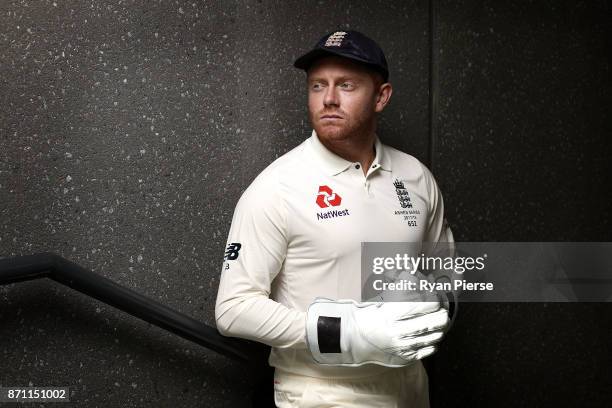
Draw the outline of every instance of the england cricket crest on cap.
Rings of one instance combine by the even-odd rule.
[[[339,47],[342,45],[342,42],[347,34],[346,32],[342,31],[337,31],[330,35],[326,41],[325,46],[326,47],[330,47],[334,46]]]
[[[405,187],[403,182],[397,179],[396,179],[393,184],[394,184],[399,201],[402,208],[412,208],[413,206],[408,192]]]

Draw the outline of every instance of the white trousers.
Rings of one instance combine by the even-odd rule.
[[[414,364],[400,368],[391,368],[385,373],[370,377],[364,377],[353,379],[332,379],[302,376],[285,372],[276,369],[274,376],[274,395],[276,406],[280,408],[338,408],[342,407],[361,408],[429,408],[428,381],[426,372],[420,361]]]

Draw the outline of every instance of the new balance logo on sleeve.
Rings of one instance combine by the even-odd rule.
[[[239,243],[230,243],[227,247],[225,254],[224,260],[235,260],[238,258],[240,249],[241,249],[241,244]]]

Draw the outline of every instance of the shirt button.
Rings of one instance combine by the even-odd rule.
[[[371,168],[375,168],[378,166],[375,164],[371,166],[373,167]]]
[[[355,169],[359,169],[360,167],[359,163],[358,165],[357,163],[355,166]]]

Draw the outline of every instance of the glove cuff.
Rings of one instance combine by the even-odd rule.
[[[349,309],[357,303],[351,300],[335,301],[327,299],[318,298],[308,307],[306,322],[306,338],[309,349],[315,361],[321,364],[338,364],[343,362],[341,342],[342,328],[342,320],[348,318]]]

